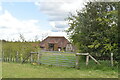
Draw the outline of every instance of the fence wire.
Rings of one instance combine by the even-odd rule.
[[[76,54],[72,52],[67,52],[51,51],[41,51],[40,54],[42,54],[39,59],[38,61],[38,54],[33,54],[31,59],[31,56],[27,57],[29,58],[26,57],[30,54],[26,55],[23,54],[25,53],[21,53],[17,51],[11,51],[13,52],[9,51],[9,52],[5,50],[1,52],[3,53],[2,57],[2,61],[5,62],[14,62],[23,63],[23,59],[24,61],[25,59],[25,63],[35,63],[49,65],[63,66],[70,67],[76,67]],[[94,60],[90,59],[89,58],[89,62],[87,66],[90,68],[91,67],[99,66],[104,67],[102,66],[111,67],[111,61],[109,60],[100,60],[95,57],[94,57],[101,65],[96,64]],[[81,55],[80,58],[81,58],[79,62],[79,66],[82,68],[85,68],[86,66],[86,57],[83,57],[83,59]],[[113,63],[114,65],[112,66],[115,66],[119,63],[115,61]],[[27,58],[26,61],[25,58]]]

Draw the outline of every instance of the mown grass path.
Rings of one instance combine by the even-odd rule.
[[[82,69],[78,70],[74,68],[58,67],[41,65],[35,65],[27,64],[11,63],[3,63],[3,75],[2,73],[3,78],[118,78],[118,73],[116,71],[112,70],[105,71],[99,70],[92,70],[86,69],[88,70],[83,69],[82,71]]]

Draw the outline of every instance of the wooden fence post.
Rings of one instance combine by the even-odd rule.
[[[4,57],[3,60],[5,63],[5,54],[3,52]]]
[[[37,56],[38,54],[38,58],[37,63],[40,64],[40,52],[38,52]]]
[[[89,53],[86,57],[86,67],[88,65],[89,61]]]
[[[9,55],[7,58],[7,62],[9,62]]]
[[[2,51],[2,62],[4,62],[4,51]]]
[[[6,62],[8,62],[8,57],[6,55]]]
[[[14,56],[12,56],[11,60],[12,58],[12,62],[15,62],[13,60]]]
[[[9,62],[13,61],[12,60],[12,54],[10,54],[10,56],[9,60],[10,58]]]
[[[22,54],[18,53],[20,54],[19,58],[20,56],[19,62],[21,63],[23,60],[23,54],[21,53]]]
[[[31,62],[32,64],[33,61],[33,56],[30,52]]]
[[[8,57],[8,62],[10,62],[10,53]]]
[[[4,62],[6,62],[6,57],[4,57]]]
[[[100,65],[100,63],[93,57],[89,54],[89,57],[95,61],[96,63]]]
[[[8,57],[8,63],[9,61],[9,55]]]
[[[4,59],[5,63],[7,60],[5,56]]]
[[[17,50],[16,57],[16,62],[18,62],[18,58],[19,58],[18,54],[19,54]]]
[[[111,53],[111,66],[113,66],[113,53]]]
[[[76,56],[76,68],[79,69],[80,68],[79,65],[80,67],[79,62],[79,57],[81,56],[77,55]]]
[[[39,50],[38,55],[38,64],[42,63],[40,61],[40,60],[42,56],[42,55]]]

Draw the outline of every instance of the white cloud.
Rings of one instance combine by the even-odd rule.
[[[0,4],[0,14],[2,14],[2,10],[3,10],[1,1]]]
[[[50,24],[53,28],[50,30],[53,32],[59,32],[59,33],[66,29],[67,29],[68,26],[66,21],[65,20],[68,16],[70,12],[73,13],[77,12],[75,11],[83,8],[83,3],[86,1],[82,0],[41,0],[37,2],[35,2],[35,5],[37,5],[43,13],[44,13],[49,16],[49,20]]]
[[[65,31],[67,27],[68,29],[67,21],[51,21],[49,22],[52,27],[51,31],[53,32],[66,33],[63,31]],[[64,36],[66,36],[65,34]],[[58,36],[59,36],[59,35],[58,34]]]
[[[49,22],[50,25],[54,28],[55,28],[55,22]]]
[[[69,12],[74,12],[78,9],[80,9],[82,4],[83,4],[83,0],[42,0],[35,2],[35,6],[36,5],[41,8],[39,9],[44,13],[49,16],[49,23],[52,27],[52,29],[48,31],[43,31],[41,27],[42,26],[37,25],[37,23],[41,23],[37,20],[20,20],[15,17],[9,12],[6,10],[2,12],[5,12],[1,15],[0,16],[0,39],[10,39],[8,40],[15,39],[15,40],[19,39],[19,33],[22,33],[28,41],[30,38],[31,40],[35,37],[34,36],[38,35],[38,36],[40,40],[42,36],[41,35],[45,33],[48,33],[48,36],[66,36],[66,33],[64,32],[63,31],[68,28],[67,22],[65,20],[66,17],[68,16]],[[2,6],[0,6],[0,7],[2,11]]]
[[[4,10],[4,14],[0,15],[0,36],[1,34],[0,39],[9,39],[9,40],[13,39],[18,40],[19,38],[19,33],[22,33],[28,41],[29,39],[33,40],[32,39],[35,40],[33,38],[35,37],[33,36],[40,35],[41,35],[42,32],[48,32],[46,31],[42,31],[40,27],[40,25],[39,27],[36,23],[40,22],[37,20],[20,20],[15,17],[10,13],[6,10],[5,12]],[[41,38],[40,36],[39,38]]]
[[[19,34],[22,33],[27,40],[34,40],[35,36],[37,35],[41,41],[42,35],[42,34],[47,33],[49,37],[50,36],[66,36],[66,33],[62,32],[64,29],[65,28],[61,27],[61,25],[65,26],[64,24],[66,23],[63,21],[50,21],[50,25],[52,25],[52,29],[48,31],[42,30],[41,26],[40,26],[36,24],[41,22],[37,20],[20,20],[18,19],[14,16],[8,11],[7,10],[2,10],[2,12],[4,13],[0,14],[0,36],[1,34],[0,39],[14,40],[12,39],[17,40],[19,39]],[[53,11],[51,14],[54,15],[55,15]],[[61,14],[62,13],[58,14],[61,15]],[[55,32],[56,31],[58,32]]]
[[[48,37],[49,36],[63,36],[68,37],[65,35],[68,35],[64,32],[55,32],[49,31]]]
[[[0,11],[2,11],[2,6],[0,6]]]

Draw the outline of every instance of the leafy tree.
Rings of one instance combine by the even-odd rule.
[[[116,2],[88,2],[82,10],[77,11],[77,15],[73,15],[71,14],[67,19],[69,23],[68,23],[70,27],[67,31],[68,34],[73,43],[78,47],[80,53],[81,52],[88,52],[96,56],[110,56],[110,53],[114,53],[115,58],[119,57],[118,56],[118,28],[118,3]]]

